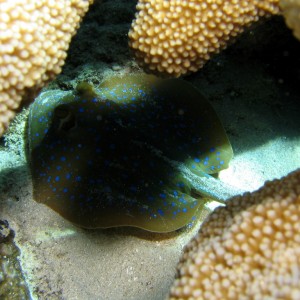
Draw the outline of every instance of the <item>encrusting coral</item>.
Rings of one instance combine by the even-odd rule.
[[[300,40],[300,0],[280,0],[280,6],[283,12],[287,25],[292,29],[294,34],[296,38]]]
[[[168,76],[178,77],[187,73],[196,71],[202,67],[207,60],[214,54],[225,48],[231,38],[242,32],[245,27],[256,21],[261,17],[279,13],[279,9],[278,0],[199,0],[195,1],[181,0],[172,0],[168,1],[154,0],[140,0],[137,5],[136,19],[133,22],[129,34],[130,41],[129,44],[133,51],[139,64],[147,71],[154,73],[164,74]]]
[[[7,127],[9,122],[13,117],[26,93],[27,93],[33,88],[38,89],[46,82],[54,78],[61,70],[61,68],[64,63],[71,38],[75,33],[82,18],[88,9],[93,0],[72,0],[68,1],[60,0],[17,0],[13,1],[3,0],[0,3],[0,29],[1,33],[0,38],[0,137]]]
[[[197,235],[186,247],[178,267],[178,274],[170,293],[170,299],[300,299],[300,168],[283,179],[265,183],[263,188],[255,192],[232,198],[226,207],[218,208],[207,220]]]

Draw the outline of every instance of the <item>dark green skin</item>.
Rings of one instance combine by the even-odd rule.
[[[156,232],[166,232],[173,231],[190,223],[203,203],[194,197],[197,192],[180,166],[199,176],[216,173],[227,167],[232,155],[232,149],[224,130],[216,114],[210,105],[193,86],[181,80],[175,79],[163,80],[150,75],[139,74],[122,77],[114,77],[102,84],[97,90],[85,83],[80,84],[74,92],[50,91],[39,96],[31,107],[28,127],[29,141],[29,155],[31,167],[35,200],[49,206],[70,221],[82,227],[91,228],[102,228],[120,226],[133,226]]]

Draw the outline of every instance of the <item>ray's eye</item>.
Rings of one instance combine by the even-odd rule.
[[[54,118],[57,124],[57,130],[60,131],[64,131],[66,132],[76,128],[76,118],[75,116],[68,105],[62,104],[55,108],[54,113]]]

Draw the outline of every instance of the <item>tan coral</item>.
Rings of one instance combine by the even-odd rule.
[[[233,198],[229,201],[227,207],[218,208],[207,220],[197,235],[186,247],[178,267],[178,274],[170,293],[170,299],[300,299],[300,168],[281,180],[276,180],[267,183],[258,191]]]
[[[71,38],[75,33],[83,16],[88,9],[93,0],[72,0],[68,1],[60,0],[0,0],[0,109],[0,136],[2,135],[19,106],[25,93],[30,89],[39,87],[59,73],[64,62]]]
[[[300,40],[300,0],[280,0],[280,6],[282,9],[287,25],[292,29],[294,34],[296,38]]]
[[[185,0],[140,0],[138,3],[136,17],[129,32],[130,46],[133,50],[138,62],[145,70],[150,72],[164,74],[168,76],[178,77],[187,73],[196,71],[203,66],[206,61],[214,54],[225,48],[229,40],[234,37],[239,33],[247,26],[256,21],[261,17],[279,13],[278,0],[197,0],[193,1]]]

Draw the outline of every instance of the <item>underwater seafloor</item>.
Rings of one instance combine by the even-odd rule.
[[[25,143],[23,136],[27,112],[23,112],[12,125],[7,135],[1,141],[0,158],[0,254],[2,267],[0,281],[0,299],[7,299],[145,299],[158,300],[166,297],[175,274],[175,268],[184,246],[200,227],[202,219],[191,229],[182,229],[174,233],[158,234],[132,228],[123,228],[88,230],[77,228],[47,207],[34,201],[32,195],[32,184],[25,158],[23,147]],[[246,191],[257,190],[267,180],[279,178],[300,167],[300,42],[296,41],[280,17],[275,17],[254,27],[239,38],[237,42],[207,63],[203,69],[184,79],[195,85],[214,107],[222,122],[232,144],[234,155],[229,167],[220,173],[219,178],[224,182]],[[68,58],[62,74],[46,88],[68,90],[74,88],[78,81],[87,81],[96,85],[111,74],[130,74],[139,70],[127,47],[127,34],[137,1],[95,1],[71,45]]]

